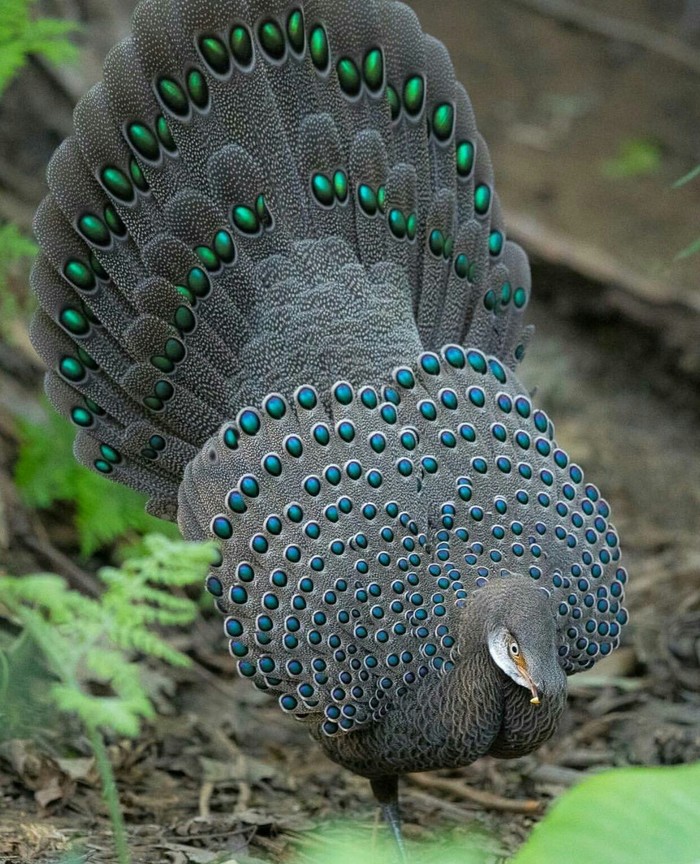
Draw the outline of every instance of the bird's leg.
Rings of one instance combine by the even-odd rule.
[[[408,862],[401,829],[401,823],[398,794],[398,775],[387,775],[370,779],[371,787],[374,795],[380,806],[384,818],[390,829],[398,847],[400,861],[404,864]]]

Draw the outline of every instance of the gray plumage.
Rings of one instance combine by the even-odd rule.
[[[553,734],[566,697],[565,675],[588,667],[615,648],[627,616],[621,604],[626,577],[607,503],[555,443],[551,421],[533,406],[514,373],[530,335],[522,320],[531,287],[527,257],[505,234],[489,155],[444,46],[423,33],[411,9],[390,0],[287,2],[274,0],[144,0],[134,14],[134,32],[107,57],[104,78],[75,108],[75,136],[62,144],[48,168],[49,192],[34,223],[42,249],[31,279],[39,301],[31,338],[49,367],[46,389],[56,408],[78,426],[75,456],[94,470],[148,494],[151,513],[177,520],[186,538],[218,538],[222,557],[209,578],[240,673],[277,697],[283,710],[305,721],[330,757],[373,780],[382,803],[393,800],[390,778],[405,771],[464,764],[485,753],[507,757],[529,752]]]

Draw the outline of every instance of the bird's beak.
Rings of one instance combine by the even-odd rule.
[[[526,672],[523,673],[528,683],[529,688],[533,698],[530,699],[530,703],[536,706],[540,706],[540,698],[538,689],[530,675]]]
[[[540,695],[539,691],[534,681],[525,666],[524,662],[521,664],[516,662],[521,674],[527,683],[527,685],[532,695],[530,703],[536,706],[541,705]]]

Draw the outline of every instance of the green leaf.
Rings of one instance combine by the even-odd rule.
[[[74,428],[51,409],[43,424],[19,423],[22,441],[15,471],[15,480],[25,502],[31,507],[46,508],[57,502],[71,502],[75,507],[75,523],[80,541],[81,554],[87,556],[131,532],[141,535],[157,531],[173,538],[179,537],[176,526],[157,519],[144,511],[145,498],[133,490],[109,481],[75,462],[72,451]]]
[[[78,49],[66,38],[79,30],[77,23],[48,18],[33,17],[30,13],[35,0],[2,0],[0,7],[0,95],[11,80],[23,67],[31,54],[41,56],[53,63],[72,62],[77,59]]]
[[[626,179],[643,176],[647,176],[656,172],[661,165],[662,157],[661,149],[656,142],[644,139],[628,139],[620,143],[618,154],[613,158],[605,161],[602,166],[602,172],[604,176],[614,179]]]
[[[608,861],[618,864],[699,864],[700,853],[700,763],[693,765],[646,768],[627,768],[606,772],[586,780],[568,792],[554,804],[549,814],[534,830],[511,864],[554,864],[560,862],[575,864]]]

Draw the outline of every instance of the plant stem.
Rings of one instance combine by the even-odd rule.
[[[94,726],[86,724],[89,738],[96,761],[101,780],[103,797],[107,806],[113,832],[115,848],[119,864],[131,864],[131,857],[128,846],[126,831],[120,804],[114,775],[101,732]]]

